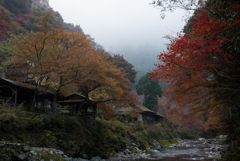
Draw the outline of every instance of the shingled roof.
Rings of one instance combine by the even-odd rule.
[[[148,112],[153,113],[158,116],[163,117],[163,116],[149,109],[148,108],[141,105],[138,105],[136,109],[134,109],[130,107],[123,107],[115,108],[114,110],[117,112],[123,112],[127,110],[136,111],[138,113]]]
[[[36,88],[36,86],[29,84],[16,81],[15,81],[8,79],[4,78],[0,78],[0,84],[3,84],[6,83],[13,86],[24,88],[32,90],[35,90]],[[45,89],[46,88],[40,87],[39,86],[38,90],[44,91]],[[52,91],[48,90],[45,92],[49,93],[53,93]],[[5,85],[4,87],[6,87]],[[1,88],[1,85],[0,86]]]

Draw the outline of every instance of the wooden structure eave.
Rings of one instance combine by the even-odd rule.
[[[129,110],[133,112],[135,111],[136,113],[141,115],[141,118],[139,119],[146,118],[147,118],[147,122],[148,124],[152,124],[155,121],[159,122],[160,121],[164,119],[165,118],[161,115],[141,105],[138,105],[138,108],[134,109],[130,107],[122,107],[116,108],[114,109],[116,114],[122,114],[122,115],[126,114],[126,110]],[[152,117],[153,118],[152,120],[148,120],[149,117],[148,116]]]
[[[38,94],[36,93],[40,90],[40,91],[44,91],[44,88],[40,87],[41,88],[36,89],[36,86],[29,84],[19,82],[4,78],[0,78],[0,96],[5,97],[15,97],[15,106],[19,105],[18,104],[26,101],[31,102],[31,98],[32,98]],[[52,92],[48,90],[44,92],[42,93],[44,94],[38,96],[39,99],[48,98],[53,98],[53,92]],[[36,91],[37,89],[37,92]],[[18,102],[19,101],[21,102]]]
[[[85,100],[86,99],[82,99],[80,100],[70,100],[58,101],[59,104],[64,105],[72,105],[84,102]]]

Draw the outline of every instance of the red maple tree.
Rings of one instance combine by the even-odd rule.
[[[222,114],[226,120],[232,120],[238,116],[233,114],[233,112],[236,108],[237,104],[236,103],[239,98],[239,67],[239,27],[240,23],[239,10],[240,7],[239,2],[235,1],[226,2],[225,0],[208,0],[206,3],[204,8],[199,9],[192,21],[194,22],[191,26],[191,32],[184,35],[180,34],[175,38],[168,37],[170,42],[167,47],[167,51],[162,53],[158,57],[159,63],[154,65],[158,68],[149,74],[162,82],[170,82],[170,85],[165,89],[165,94],[168,98],[167,106],[170,108],[169,113],[175,117],[180,118],[189,118],[196,113],[204,115],[210,111],[213,112],[215,117],[220,117]],[[231,15],[226,16],[220,16],[226,12]]]

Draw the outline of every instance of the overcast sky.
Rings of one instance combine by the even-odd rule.
[[[148,4],[153,0],[67,0],[50,0],[50,5],[54,10],[59,12],[62,16],[65,22],[76,24],[79,24],[82,28],[85,34],[88,34],[95,39],[95,41],[104,47],[108,51],[116,52],[119,48],[130,47],[134,48],[143,45],[148,45],[157,47],[159,50],[165,48],[165,43],[167,42],[163,37],[163,36],[181,31],[185,23],[182,19],[185,12],[181,11],[167,14],[167,16],[163,21],[160,17],[160,10]]]

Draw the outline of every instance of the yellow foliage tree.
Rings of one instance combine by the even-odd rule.
[[[17,66],[20,64],[24,64],[27,68],[26,81],[34,79],[36,83],[36,90],[40,85],[44,85],[48,89],[53,89],[55,94],[55,103],[60,93],[67,94],[75,92],[81,92],[86,97],[86,101],[82,105],[91,103],[102,105],[99,107],[106,108],[106,104],[104,103],[110,101],[116,104],[129,102],[134,104],[129,95],[131,88],[127,85],[128,81],[124,76],[122,71],[108,61],[108,56],[103,52],[98,52],[92,47],[88,36],[72,32],[67,32],[63,29],[50,28],[48,24],[49,18],[51,15],[50,11],[41,19],[40,32],[35,33],[31,32],[26,35],[22,35],[10,43],[15,47],[11,53],[12,57],[9,63],[13,66]],[[111,107],[106,110],[111,111]]]

